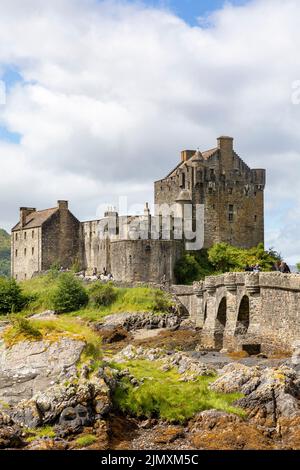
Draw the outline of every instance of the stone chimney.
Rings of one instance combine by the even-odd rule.
[[[181,161],[184,162],[188,161],[189,159],[195,155],[196,151],[194,150],[185,150],[181,152]]]
[[[36,209],[35,208],[21,207],[20,210],[20,225],[22,229],[26,224],[26,220],[27,216],[36,211]]]
[[[67,211],[68,209],[68,201],[64,200],[58,200],[57,204],[60,211],[62,210]]]
[[[233,167],[233,140],[235,140],[231,137],[226,136],[222,136],[217,139],[218,144],[218,148],[220,151],[220,160],[222,168],[222,169],[225,173],[229,173],[230,169],[231,171]]]

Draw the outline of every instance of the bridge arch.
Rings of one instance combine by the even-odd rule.
[[[223,347],[224,337],[224,333],[226,325],[227,317],[227,301],[226,297],[223,297],[219,304],[216,319],[214,337],[215,348],[220,351]]]
[[[241,300],[239,307],[237,321],[234,335],[237,336],[241,335],[245,335],[247,333],[250,323],[250,303],[248,295],[244,295]]]

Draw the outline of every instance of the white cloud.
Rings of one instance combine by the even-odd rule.
[[[0,0],[0,69],[14,65],[25,81],[12,87],[7,97],[7,105],[0,108],[0,124],[21,135],[20,144],[0,144],[0,195],[1,225],[14,225],[19,205],[50,206],[59,198],[70,198],[75,213],[82,218],[94,216],[99,202],[115,200],[117,195],[127,194],[130,201],[152,198],[152,181],[165,175],[178,161],[180,150],[184,148],[211,148],[219,134],[233,134],[236,140],[236,150],[250,166],[268,168],[268,187],[266,200],[268,245],[273,245],[292,261],[300,257],[298,242],[299,218],[293,216],[300,211],[300,134],[299,129],[300,107],[292,104],[292,83],[300,77],[299,49],[300,39],[298,24],[300,5],[298,0],[256,0],[243,7],[226,7],[209,18],[209,27],[191,27],[168,11],[146,8],[142,3],[87,0],[54,0],[47,2],[36,0]]]

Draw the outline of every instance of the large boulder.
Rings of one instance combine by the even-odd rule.
[[[190,421],[188,429],[190,433],[190,439],[195,449],[216,450],[265,450],[272,449],[274,444],[270,438],[264,434],[262,430],[235,415],[215,410],[208,410],[198,414]]]
[[[31,428],[35,428],[45,425],[58,425],[62,434],[79,432],[84,427],[93,424],[95,420],[102,419],[108,412],[111,408],[111,390],[103,378],[95,377],[89,379],[74,379],[70,381],[55,385],[45,391],[36,393],[30,400],[24,400],[17,405],[10,411],[10,415],[17,424]]]
[[[21,427],[15,424],[9,415],[3,412],[0,412],[0,449],[11,448],[19,448],[25,445],[22,438],[22,431]]]
[[[76,365],[85,346],[84,342],[69,337],[65,337],[56,342],[44,341],[26,341],[20,342],[8,349],[4,343],[0,344],[0,402],[10,405],[14,405],[25,399],[29,399],[38,392],[43,392],[57,382],[60,382],[76,375]]]
[[[237,363],[233,363],[224,367],[220,378],[211,385],[211,389],[217,392],[230,393],[239,392],[246,396],[237,401],[236,405],[247,410],[248,416],[258,424],[269,427],[276,427],[280,417],[292,418],[300,415],[300,387],[299,378],[295,370],[285,366],[277,368],[269,368],[249,367]]]

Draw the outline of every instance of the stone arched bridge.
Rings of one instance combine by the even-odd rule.
[[[202,330],[202,347],[219,350],[238,351],[245,350],[250,353],[267,352],[290,352],[295,341],[300,340],[300,275],[294,274],[268,273],[227,273],[223,275],[206,277],[204,281],[198,282],[191,286],[172,286],[172,290],[187,308],[191,317]]]

